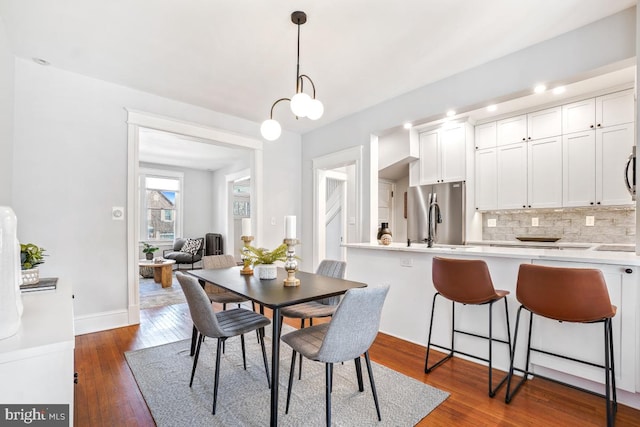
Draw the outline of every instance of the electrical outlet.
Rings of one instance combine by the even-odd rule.
[[[125,219],[124,216],[124,207],[112,207],[112,209],[111,216],[113,220],[117,220],[120,221]]]
[[[487,220],[487,227],[496,227],[497,223],[497,220],[494,218]]]
[[[408,259],[402,259],[401,262],[401,266],[404,267],[412,267],[413,265],[413,260],[410,258],[406,258]]]
[[[277,218],[273,217],[271,219],[271,225],[274,226],[276,225],[276,219]]]
[[[537,217],[533,217],[531,222],[531,226],[533,227],[537,227],[539,226],[539,222]]]
[[[594,226],[594,216],[586,216],[585,225],[588,226]]]

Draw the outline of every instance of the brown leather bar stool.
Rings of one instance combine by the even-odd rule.
[[[425,361],[425,373],[428,373],[452,357],[454,353],[465,355],[488,363],[488,382],[489,396],[494,397],[499,388],[507,381],[508,373],[493,389],[492,370],[492,345],[494,341],[507,344],[509,355],[511,350],[511,341],[507,300],[508,290],[495,290],[486,263],[481,260],[468,260],[434,257],[432,267],[432,280],[437,291],[433,298],[428,340]],[[455,303],[474,305],[489,305],[489,337],[455,329]],[[431,343],[431,337],[436,299],[440,295],[452,302],[452,321],[451,344],[450,348]],[[489,340],[489,359],[455,350],[454,344],[456,333]],[[493,304],[502,299],[504,300],[507,331],[507,341],[493,338],[492,310]],[[447,355],[431,366],[428,366],[429,352],[431,346],[450,351]]]
[[[518,309],[506,396],[505,400],[507,404],[530,375],[566,385],[593,394],[592,392],[529,371],[530,353],[534,351],[605,369],[605,395],[599,395],[606,399],[607,426],[612,426],[617,406],[612,334],[612,319],[616,313],[616,307],[611,304],[605,280],[601,271],[597,269],[569,268],[550,267],[530,264],[524,264],[520,266],[517,282],[516,296],[521,305]],[[534,314],[540,316],[562,322],[583,323],[604,323],[604,366],[531,347],[531,339]],[[521,312],[523,308],[530,312],[528,341],[526,356],[526,364],[524,370],[514,368],[514,357]],[[523,372],[523,377],[511,391],[511,382],[514,370]]]

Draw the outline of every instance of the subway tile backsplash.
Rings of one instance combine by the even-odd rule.
[[[488,211],[483,213],[483,240],[504,241],[515,241],[517,237],[561,237],[560,242],[609,243],[631,244],[635,243],[635,207],[600,207],[596,208],[532,209],[526,210]],[[587,216],[594,216],[594,226],[585,226]],[[496,227],[487,226],[488,219],[496,219]],[[532,227],[532,218],[538,218],[538,227]]]

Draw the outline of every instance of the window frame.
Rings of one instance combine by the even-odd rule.
[[[176,238],[182,236],[183,222],[182,224],[184,200],[183,202],[184,186],[184,173],[178,171],[150,168],[140,168],[138,176],[139,180],[138,190],[138,197],[140,208],[140,218],[138,219],[140,223],[140,232],[138,237],[139,241],[152,242],[157,244],[172,243],[173,239],[150,239],[146,237],[148,232],[148,213],[146,197],[146,193],[147,189],[145,179],[149,177],[165,179],[174,179],[178,181],[178,187],[175,204],[175,216],[174,220],[175,226],[174,230]],[[165,215],[161,215],[163,220]]]

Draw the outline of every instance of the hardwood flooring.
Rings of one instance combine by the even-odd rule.
[[[370,350],[372,360],[420,381],[449,392],[451,396],[417,425],[423,426],[605,426],[604,399],[540,379],[533,379],[524,386],[509,405],[504,403],[504,388],[492,399],[487,396],[487,373],[485,367],[455,357],[428,375],[423,372],[425,348],[381,333]],[[79,376],[75,397],[75,425],[80,427],[91,426],[155,426],[154,422],[123,355],[126,351],[159,345],[191,337],[191,323],[186,303],[142,310],[140,325],[83,335],[76,337],[75,362]],[[616,427],[640,426],[640,411],[619,404]],[[494,381],[501,372],[496,371]]]

